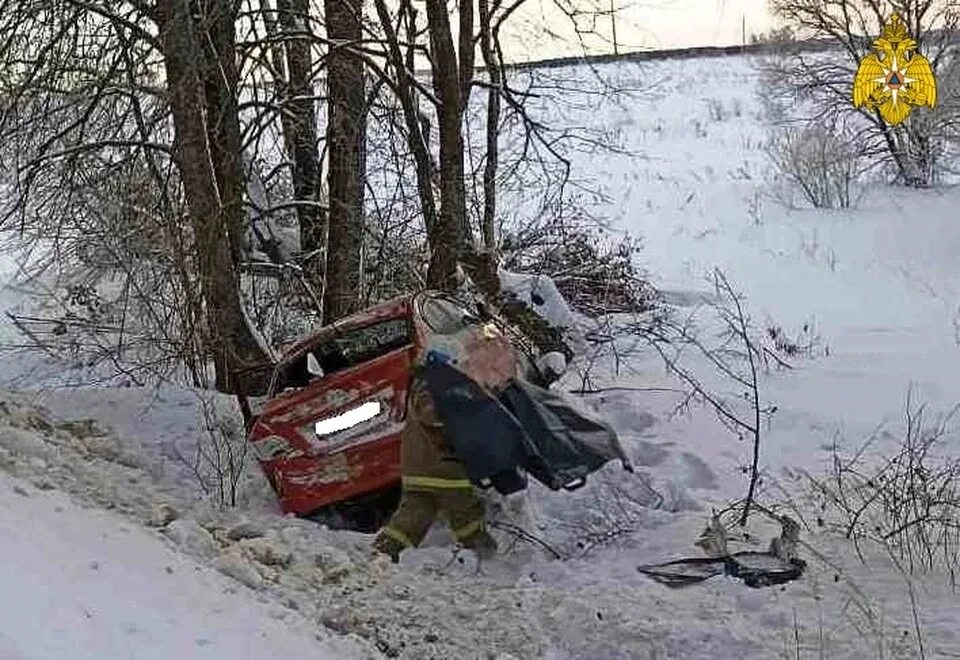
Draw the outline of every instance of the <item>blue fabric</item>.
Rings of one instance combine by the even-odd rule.
[[[489,484],[505,495],[526,488],[526,479],[519,469],[524,463],[525,434],[518,421],[497,400],[490,396],[475,382],[458,370],[444,362],[428,360],[422,371],[422,375],[433,400],[437,415],[444,426],[444,433],[454,452],[463,463],[468,479],[481,486]]]
[[[554,393],[516,378],[496,398],[451,364],[428,360],[422,372],[447,438],[471,480],[480,485],[490,483],[501,493],[513,492],[526,486],[526,472],[551,489],[572,489],[582,486],[587,476],[613,458],[619,458],[629,470],[629,465],[620,448],[616,434],[607,424],[585,417],[567,405]]]

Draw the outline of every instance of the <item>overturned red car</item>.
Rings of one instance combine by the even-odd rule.
[[[400,485],[400,457],[399,438],[404,422],[407,394],[413,363],[429,342],[449,338],[493,375],[516,372],[519,356],[502,333],[481,324],[461,306],[442,294],[428,292],[397,298],[324,327],[285,351],[273,371],[263,408],[248,419],[248,439],[284,511],[306,516],[327,508],[346,518],[371,515],[371,511],[389,512]],[[351,521],[352,526],[376,527],[380,521],[373,519],[361,522]],[[371,500],[379,500],[379,506],[370,506]]]

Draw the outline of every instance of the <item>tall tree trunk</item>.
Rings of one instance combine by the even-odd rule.
[[[287,66],[287,49],[286,38],[290,37],[279,25],[279,10],[286,5],[282,0],[277,0],[277,8],[275,12],[269,0],[261,0],[266,38],[270,43],[270,72],[274,86],[285,151],[292,166],[292,179],[297,180],[296,166],[294,163],[296,126],[291,117],[291,112],[287,110],[291,96]],[[302,216],[303,209],[297,206],[298,227],[303,227],[307,225]],[[301,246],[304,241],[301,236]],[[296,199],[296,190],[293,197]]]
[[[292,177],[300,234],[301,252],[314,255],[303,264],[311,284],[319,292],[323,286],[323,272],[321,254],[324,242],[325,218],[319,204],[321,177],[317,124],[312,76],[313,64],[311,50],[309,11],[309,0],[277,0],[278,16],[286,50],[287,79],[281,105],[286,119],[283,123],[285,145],[292,162]]]
[[[231,204],[236,204],[236,189],[242,189],[242,183],[225,181],[226,196],[222,193],[218,184],[218,175],[223,176],[228,168],[215,165],[209,137],[217,133],[206,124],[218,116],[206,107],[206,96],[201,70],[204,59],[203,38],[192,16],[189,0],[157,0],[157,13],[169,98],[175,133],[175,156],[184,188],[193,232],[194,248],[214,362],[217,389],[226,392],[232,390],[231,373],[237,368],[266,361],[267,355],[250,328],[240,297],[238,282],[232,251],[229,211],[223,203],[224,196]]]
[[[445,0],[427,0],[427,12],[433,61],[434,90],[441,105],[438,109],[440,144],[441,207],[435,241],[431,245],[431,257],[427,279],[429,287],[445,290],[456,289],[456,269],[463,256],[472,245],[472,232],[467,218],[462,122],[473,74],[472,2],[461,2],[461,30],[466,26],[470,28],[469,36],[460,35],[461,51],[459,61],[455,49]]]
[[[480,24],[480,43],[482,56],[490,82],[487,96],[486,155],[483,177],[484,207],[481,228],[483,251],[491,262],[495,261],[496,247],[496,178],[499,161],[498,137],[501,108],[501,95],[502,73],[493,46],[493,28],[489,0],[479,0],[478,5]]]
[[[329,323],[356,310],[360,296],[365,172],[365,150],[366,122],[363,59],[350,51],[362,39],[361,0],[325,0],[326,33],[331,42],[328,67],[328,192],[329,206],[324,299],[324,322]]]
[[[244,205],[245,177],[242,162],[237,90],[238,82],[235,47],[235,19],[231,0],[200,0],[200,34],[203,53],[201,75],[206,106],[206,129],[209,148],[234,265],[242,259],[244,236],[247,228],[246,209]]]

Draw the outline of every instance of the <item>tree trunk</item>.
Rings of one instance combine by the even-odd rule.
[[[270,4],[270,0],[261,0],[266,38],[270,43],[270,74],[273,81],[285,152],[292,166],[292,179],[298,180],[294,156],[295,148],[296,124],[292,120],[292,113],[287,110],[291,96],[287,64],[286,46],[285,38],[289,36],[279,26],[279,9],[285,6],[284,0],[277,0],[277,11],[275,12]],[[308,223],[303,220],[301,207],[297,207],[298,227],[305,227]],[[297,198],[295,185],[294,199]],[[301,237],[301,246],[304,238]]]
[[[492,19],[488,0],[479,0],[478,5],[481,32],[480,41],[482,56],[489,78],[490,85],[487,97],[486,156],[483,177],[484,207],[481,228],[483,251],[489,256],[491,261],[495,261],[496,251],[496,180],[499,158],[498,140],[501,109],[500,101],[502,74],[498,61],[494,53]]]
[[[322,260],[319,255],[324,243],[324,215],[319,205],[321,176],[317,126],[312,75],[312,63],[309,15],[309,0],[277,0],[278,17],[284,38],[288,78],[285,82],[285,93],[281,99],[282,112],[286,118],[283,123],[285,147],[292,162],[292,176],[297,212],[302,253],[313,255],[303,264],[312,287],[319,292],[323,287]]]
[[[468,96],[473,70],[472,35],[468,38],[461,37],[461,44],[470,44],[459,63],[453,40],[445,0],[427,0],[427,11],[433,60],[433,75],[435,92],[440,104],[439,110],[441,203],[436,239],[431,245],[431,257],[427,279],[429,287],[444,290],[456,289],[456,266],[473,241],[466,211],[466,193],[464,181],[464,146],[462,134],[462,119]],[[461,26],[472,26],[472,2],[462,2],[460,12],[470,12],[470,20],[461,15]]]
[[[362,40],[361,1],[325,0],[327,35],[331,42],[328,69],[328,191],[329,207],[324,298],[324,323],[329,323],[356,310],[360,298],[361,274],[361,256],[364,218],[363,211],[365,176],[365,129],[366,119],[363,62],[361,57],[351,53],[350,47]]]
[[[232,259],[235,265],[242,259],[244,238],[248,223],[244,204],[245,178],[241,157],[241,144],[237,95],[238,74],[236,64],[234,15],[230,0],[200,0],[201,22],[199,26],[203,53],[201,74],[206,107],[206,132],[223,214],[225,218]]]
[[[224,180],[225,196],[218,187],[218,175],[225,176],[229,166],[215,166],[209,136],[217,134],[216,129],[207,126],[207,120],[218,118],[216,109],[212,114],[206,106],[207,97],[200,70],[204,61],[204,48],[188,0],[157,0],[157,14],[170,104],[174,126],[175,157],[183,184],[193,231],[194,248],[215,370],[217,390],[228,392],[233,388],[231,373],[237,368],[267,361],[268,357],[249,326],[242,304],[232,251],[229,210],[224,203],[237,204],[236,191],[242,189],[242,182]],[[218,153],[222,153],[223,145],[218,145]]]

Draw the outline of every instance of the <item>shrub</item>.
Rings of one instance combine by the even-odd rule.
[[[614,313],[640,313],[654,310],[658,307],[657,294],[635,261],[642,247],[638,238],[625,236],[614,242],[606,241],[598,229],[576,228],[564,230],[551,229],[537,241],[534,249],[510,254],[513,238],[506,237],[504,251],[508,255],[505,266],[510,270],[543,274],[552,278],[561,294],[577,312],[593,317]]]
[[[914,403],[908,394],[905,416],[905,428],[896,449],[870,461],[869,449],[883,437],[877,433],[855,452],[846,454],[835,447],[830,475],[823,479],[811,480],[820,502],[821,524],[835,527],[859,546],[867,540],[880,543],[911,572],[946,569],[952,576],[960,563],[960,461],[943,448],[958,407],[941,416],[928,425],[925,405]]]
[[[833,132],[821,126],[812,125],[801,129],[791,127],[782,130],[769,141],[766,151],[782,181],[793,191],[799,191],[804,199],[815,208],[849,208],[856,202],[854,188],[860,174],[859,156],[852,142],[841,138]]]

